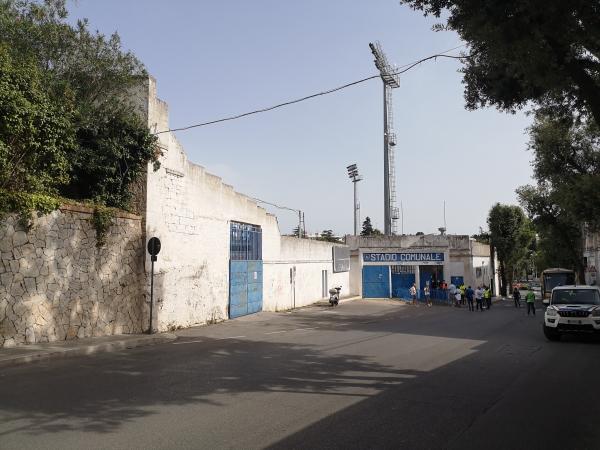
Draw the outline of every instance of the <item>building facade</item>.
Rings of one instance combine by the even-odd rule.
[[[277,311],[306,305],[327,297],[329,287],[342,286],[341,295],[349,296],[349,271],[333,272],[333,247],[343,245],[281,235],[276,217],[201,166],[191,162],[173,132],[158,133],[158,144],[162,153],[160,170],[154,171],[150,164],[138,196],[139,209],[143,212],[145,240],[158,236],[162,244],[155,266],[154,288],[155,304],[153,321],[160,330],[165,330],[224,320],[259,311]],[[147,118],[150,131],[157,132],[169,129],[168,105],[156,96],[156,81],[151,78],[138,96],[140,112]],[[150,273],[151,263],[148,253],[145,261],[146,273]],[[149,281],[146,298],[149,302]]]
[[[497,293],[498,280],[490,254],[489,246],[476,242],[468,236],[442,235],[405,235],[401,236],[346,236],[346,242],[351,250],[351,291],[365,298],[409,298],[408,291],[414,282],[421,296],[425,286],[435,289],[444,284],[480,286],[492,286]]]

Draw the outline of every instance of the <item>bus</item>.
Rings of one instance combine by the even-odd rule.
[[[544,304],[549,304],[549,299],[553,288],[557,286],[571,285],[575,285],[575,273],[573,270],[560,268],[550,268],[543,271],[540,278],[541,284],[541,293]]]

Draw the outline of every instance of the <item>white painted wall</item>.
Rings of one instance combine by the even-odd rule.
[[[337,244],[285,236],[280,239],[281,245],[279,259],[275,260],[265,259],[263,272],[265,283],[264,289],[263,310],[275,311],[308,305],[319,299],[328,298],[328,294],[323,296],[322,272],[327,270],[327,281],[326,292],[330,288],[337,286],[342,286],[341,297],[348,296],[350,292],[350,281],[349,272],[333,273],[332,247]]]
[[[343,286],[342,295],[349,292],[349,273],[333,275],[332,270],[332,244],[301,239],[281,237],[276,217],[268,213],[245,195],[235,192],[232,186],[226,184],[218,177],[209,173],[201,166],[191,163],[174,135],[169,132],[158,134],[159,144],[163,152],[160,169],[155,172],[149,167],[146,186],[146,240],[155,235],[161,239],[162,248],[155,266],[156,323],[160,330],[164,330],[222,320],[228,318],[229,286],[229,243],[230,221],[236,221],[258,225],[262,228],[263,242],[263,309],[276,311],[293,307],[295,294],[295,306],[306,305],[322,298],[321,270],[329,270],[329,288],[337,283]],[[147,93],[147,106],[148,124],[152,131],[160,131],[169,129],[167,104],[156,97],[156,82],[150,78]],[[296,266],[295,285],[290,284],[289,269]],[[146,257],[146,271],[150,271],[150,259]]]

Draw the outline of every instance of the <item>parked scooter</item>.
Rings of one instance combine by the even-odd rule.
[[[340,292],[342,288],[343,287],[339,286],[329,289],[330,298],[329,296],[329,299],[330,307],[334,307],[338,305],[340,296]]]

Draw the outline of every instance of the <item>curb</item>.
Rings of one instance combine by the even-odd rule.
[[[140,336],[136,338],[128,338],[99,343],[92,343],[71,348],[51,347],[28,354],[9,356],[2,356],[0,350],[0,368],[12,367],[26,364],[58,359],[92,355],[98,353],[105,353],[140,347],[155,345],[172,341],[177,339],[177,335],[170,333],[155,334],[157,335]]]

